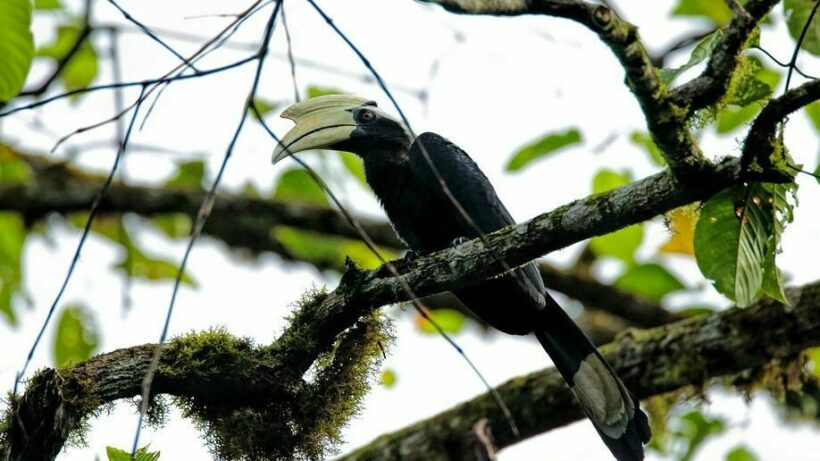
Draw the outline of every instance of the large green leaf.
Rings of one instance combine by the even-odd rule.
[[[761,289],[763,281],[763,268],[769,241],[774,229],[771,195],[759,182],[724,190],[713,197],[704,204],[696,227],[694,243],[697,262],[700,269],[706,278],[711,279],[717,290],[734,301],[740,306],[746,306],[752,303]]]
[[[617,258],[632,266],[634,262],[634,253],[641,244],[643,237],[643,228],[642,224],[636,224],[602,236],[596,237],[590,240],[590,248],[597,256],[609,256]],[[619,173],[612,170],[603,169],[599,171],[593,179],[593,193],[600,193],[628,184],[631,180],[631,176],[627,173]]]
[[[328,199],[321,187],[315,182],[308,172],[300,168],[293,168],[284,172],[279,178],[274,191],[273,198],[275,199],[317,206],[328,206]]]
[[[531,142],[514,153],[506,166],[507,171],[517,171],[535,160],[541,159],[548,155],[568,146],[580,143],[582,140],[580,131],[576,128],[570,128],[560,132],[553,132],[547,133],[538,139]]]
[[[730,132],[750,122],[760,110],[760,105],[756,104],[751,104],[743,107],[739,107],[734,105],[728,105],[719,112],[717,118],[715,127],[717,132],[722,134]]]
[[[85,39],[78,49],[60,73],[59,78],[68,91],[85,88],[93,82],[98,72],[98,55],[90,40]],[[80,35],[81,29],[79,25],[63,25],[58,28],[58,32],[54,42],[41,48],[37,52],[38,56],[48,57],[56,61],[61,60],[70,50]]]
[[[2,0],[0,4],[0,102],[8,101],[18,95],[24,84],[34,56],[34,42],[30,27],[32,19],[32,0]]]
[[[651,263],[638,265],[630,268],[615,281],[614,285],[621,289],[641,296],[650,299],[659,301],[667,294],[684,288],[683,284],[673,275],[667,271],[664,267],[658,264]]]
[[[54,344],[54,362],[56,367],[63,367],[87,360],[96,351],[99,341],[99,336],[97,324],[92,311],[80,305],[75,305],[64,308],[58,321]]]
[[[771,297],[785,304],[790,304],[785,294],[785,288],[782,273],[776,265],[776,255],[780,249],[780,243],[785,226],[793,220],[793,205],[788,199],[787,194],[796,192],[796,184],[792,183],[784,184],[763,184],[764,189],[768,192],[772,207],[768,211],[772,214],[773,228],[772,237],[768,243],[766,257],[763,268],[763,275],[762,290]]]
[[[16,317],[13,307],[14,296],[21,287],[22,275],[21,267],[22,253],[26,237],[26,232],[22,217],[15,213],[7,212],[0,212],[0,311],[12,325],[16,324]]]
[[[379,266],[381,262],[364,243],[359,241],[316,233],[285,226],[276,226],[271,232],[272,238],[284,246],[289,254],[300,260],[307,261],[318,267],[340,270],[344,267],[345,258],[349,257],[360,266],[367,269],[373,269]],[[380,249],[382,256],[388,260],[397,257],[397,255],[384,249]]]
[[[784,0],[783,6],[787,21],[787,26],[792,37],[797,40],[800,36],[816,3],[816,0]],[[811,25],[809,25],[806,34],[802,43],[801,48],[815,55],[820,55],[820,14],[815,14]]]
[[[702,62],[710,57],[715,47],[722,37],[722,29],[718,29],[700,40],[693,50],[688,61],[682,66],[675,68],[665,68],[660,70],[659,74],[662,81],[667,84],[671,83],[681,74],[687,70]],[[712,0],[704,0],[710,3],[719,3]]]
[[[707,18],[715,25],[719,26],[727,23],[732,17],[732,11],[727,7],[726,2],[718,0],[680,0],[671,14],[678,16],[697,17]]]

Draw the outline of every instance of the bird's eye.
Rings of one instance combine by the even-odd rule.
[[[372,121],[376,118],[375,113],[370,110],[364,109],[360,111],[359,111],[357,115],[358,115],[358,121],[364,123],[368,123]]]

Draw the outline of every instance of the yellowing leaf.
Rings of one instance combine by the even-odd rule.
[[[465,317],[462,312],[452,309],[436,309],[427,311],[428,315],[444,332],[454,334],[459,332],[463,328],[465,321]],[[438,333],[438,331],[432,323],[419,314],[416,315],[416,325],[421,332],[432,334]]]
[[[396,373],[391,369],[386,369],[382,371],[380,378],[380,384],[386,388],[391,388],[395,385],[396,381]]]
[[[670,224],[672,234],[668,240],[660,247],[659,251],[663,253],[675,254],[674,253],[694,256],[694,237],[695,225],[697,221],[697,212],[689,207],[681,207],[667,214]]]

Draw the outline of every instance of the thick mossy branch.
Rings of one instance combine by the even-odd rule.
[[[717,377],[731,375],[759,367],[764,368],[774,360],[791,360],[806,348],[820,344],[820,281],[807,286],[787,291],[794,308],[788,308],[772,300],[764,300],[744,309],[732,309],[716,314],[687,320],[650,330],[627,332],[602,350],[629,388],[641,399],[686,387],[702,385]],[[517,438],[508,429],[504,419],[488,396],[483,395],[438,415],[391,434],[384,435],[366,446],[341,458],[346,461],[446,460],[450,461],[473,460],[473,448],[467,435],[473,424],[483,418],[489,419],[497,448],[503,448],[538,434],[580,419],[584,416],[574,398],[555,369],[551,368],[512,380],[498,387],[498,391],[513,413],[521,435]]]
[[[203,429],[215,455],[223,459],[274,459],[296,456],[307,459],[319,459],[337,443],[340,428],[355,411],[370,382],[369,376],[381,360],[382,348],[389,343],[390,329],[383,319],[371,315],[355,321],[319,341],[307,340],[308,336],[297,331],[321,334],[320,329],[312,328],[307,317],[298,317],[282,336],[282,341],[269,346],[256,346],[249,339],[235,338],[221,329],[184,335],[164,346],[153,384],[154,393],[176,396],[178,405]],[[43,369],[27,382],[23,397],[11,396],[8,410],[0,425],[0,458],[8,460],[52,460],[71,435],[82,428],[82,423],[100,407],[117,400],[141,395],[141,384],[157,345],[147,344],[103,354],[76,366],[59,370]],[[303,381],[304,371],[298,373],[291,367],[294,356],[315,365],[318,378],[312,382]],[[325,294],[319,292],[303,301],[297,312],[315,310]],[[318,393],[324,394],[324,407],[316,408],[314,399]],[[326,381],[330,375],[340,380],[331,384]]]

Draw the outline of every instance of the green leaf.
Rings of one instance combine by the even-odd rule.
[[[703,17],[708,19],[715,25],[719,26],[728,22],[732,17],[732,12],[723,1],[709,0],[680,0],[678,4],[673,11],[672,14],[676,16],[694,17]]]
[[[152,280],[176,280],[179,267],[176,263],[169,260],[154,257],[146,254],[134,245],[131,244],[127,246],[125,257],[119,262],[115,264],[115,267],[123,270],[128,276]],[[194,280],[187,272],[182,274],[181,283],[193,287],[196,285]]]
[[[535,160],[541,159],[549,154],[571,145],[580,143],[582,141],[581,134],[577,128],[570,128],[564,131],[558,132],[548,133],[526,145],[513,154],[506,167],[507,171],[517,171]]]
[[[647,153],[651,161],[656,165],[661,166],[665,166],[666,162],[660,150],[650,136],[646,133],[638,131],[633,131],[630,136],[630,140],[635,145],[643,148]]]
[[[152,220],[155,226],[167,236],[174,239],[189,236],[192,227],[192,223],[189,216],[181,213],[171,213],[169,214],[164,214],[153,217]]]
[[[660,301],[665,295],[671,292],[683,289],[684,287],[682,283],[662,266],[658,264],[651,263],[638,265],[630,268],[614,282],[615,286],[624,290],[652,300]]]
[[[388,388],[392,388],[395,384],[397,379],[396,374],[392,369],[386,369],[381,372],[380,378],[380,383],[383,387]]]
[[[789,31],[791,36],[796,40],[798,40],[806,24],[813,8],[817,0],[784,0],[783,5]],[[820,18],[820,14],[815,14],[811,25],[809,25],[806,34],[802,43],[801,48],[815,55],[820,55]]]
[[[34,9],[40,11],[45,11],[62,10],[63,6],[59,0],[34,0]]]
[[[816,378],[820,378],[820,347],[814,347],[806,350],[805,353],[810,361],[809,368],[812,373]]]
[[[727,453],[726,457],[726,461],[758,461],[758,457],[745,446],[738,446],[733,449]]]
[[[733,78],[726,102],[741,107],[769,97],[775,89],[781,77],[779,72],[766,67],[757,59],[753,57],[746,57],[740,71]]]
[[[596,194],[605,192],[627,184],[632,181],[631,175],[627,172],[619,173],[613,170],[606,169],[602,169],[598,171],[593,179],[593,193]]]
[[[709,437],[721,434],[726,431],[726,425],[724,420],[718,417],[712,418],[704,416],[700,411],[693,410],[681,416],[675,435],[685,441],[685,449],[679,458],[680,461],[690,461],[694,456],[697,451]]]
[[[762,290],[771,297],[787,305],[791,304],[785,294],[785,287],[782,274],[776,264],[776,255],[780,250],[780,242],[786,225],[793,221],[793,206],[786,197],[788,193],[794,194],[796,190],[796,184],[792,183],[784,184],[763,184],[764,189],[768,192],[771,203],[770,213],[772,213],[773,228],[772,237],[767,246],[767,252],[763,267],[763,275]]]
[[[98,327],[92,311],[80,305],[75,305],[64,308],[58,321],[54,345],[54,362],[56,367],[62,367],[88,360],[98,347],[99,340]]]
[[[820,99],[819,101],[815,101],[808,105],[804,107],[805,112],[816,129],[820,131]]]
[[[0,4],[0,56],[2,56],[2,63],[0,67],[0,102],[8,101],[18,95],[24,84],[34,56],[34,41],[30,28],[32,20],[32,4],[30,0],[2,0]]]
[[[436,309],[427,311],[428,315],[445,333],[456,334],[462,330],[465,322],[465,317],[463,313],[457,310],[451,309]],[[429,334],[436,334],[439,332],[432,323],[419,314],[416,318],[417,326],[421,332]]]
[[[148,452],[147,447],[139,448],[135,454],[134,459],[132,459],[130,452],[113,447],[107,445],[106,450],[108,461],[157,461],[160,456],[160,452]]]
[[[0,183],[5,184],[15,184],[25,182],[31,175],[31,169],[29,165],[9,147],[0,144]]]
[[[718,29],[700,40],[693,50],[688,61],[683,65],[677,68],[665,68],[660,70],[659,75],[663,83],[668,84],[672,83],[680,74],[709,58],[714,50],[715,47],[722,37],[722,29]],[[712,0],[704,0],[705,2],[714,3],[719,3]]]
[[[308,172],[300,168],[294,168],[286,171],[280,176],[273,194],[274,199],[324,207],[328,207],[328,199],[321,187],[315,182]]]
[[[93,82],[98,72],[98,57],[93,44],[86,38],[61,72],[59,77],[67,91],[85,88]],[[41,48],[37,52],[37,56],[48,57],[56,61],[60,60],[69,52],[80,35],[81,29],[79,25],[64,25],[59,28],[54,42]]]
[[[253,117],[258,119],[259,116],[263,117],[275,110],[279,107],[279,103],[261,98],[254,98],[253,105],[256,109],[256,111],[251,111],[251,114]]]
[[[316,86],[312,85],[307,88],[307,99],[315,98],[321,96],[336,94],[342,94],[342,91],[334,88]]]
[[[763,268],[769,239],[773,231],[773,213],[770,193],[760,183],[752,183],[746,186],[739,186],[720,192],[705,203],[696,227],[694,243],[696,260],[701,271],[706,278],[711,279],[716,289],[742,307],[752,303],[761,289],[763,280]]]
[[[6,318],[11,325],[16,325],[17,320],[13,305],[14,295],[20,290],[22,281],[21,262],[23,249],[26,237],[26,230],[21,216],[11,212],[0,212],[0,311]]]
[[[341,271],[344,267],[345,258],[348,256],[361,267],[368,269],[373,269],[380,266],[381,262],[363,242],[311,232],[285,226],[276,226],[271,232],[272,238],[284,246],[288,253],[297,259],[309,262],[318,267]],[[381,254],[388,260],[399,256],[390,251],[380,249]]]
[[[751,104],[744,107],[740,107],[733,105],[728,105],[718,113],[716,124],[716,131],[721,134],[730,132],[747,123],[752,120],[761,109],[760,105],[756,104]]]
[[[351,175],[360,183],[369,187],[366,180],[363,163],[359,157],[354,154],[347,152],[338,152],[344,166]]]
[[[194,160],[192,161],[182,162],[178,164],[176,173],[168,180],[164,184],[165,186],[169,186],[185,188],[202,188],[202,184],[205,176],[205,164],[203,160]]]
[[[643,228],[642,224],[636,224],[602,236],[596,237],[590,240],[590,248],[597,256],[609,256],[617,258],[632,266],[634,262],[634,253],[641,244],[643,236]],[[601,169],[593,179],[593,194],[601,193],[628,184],[631,180],[631,176],[627,173],[619,173],[612,170]]]

